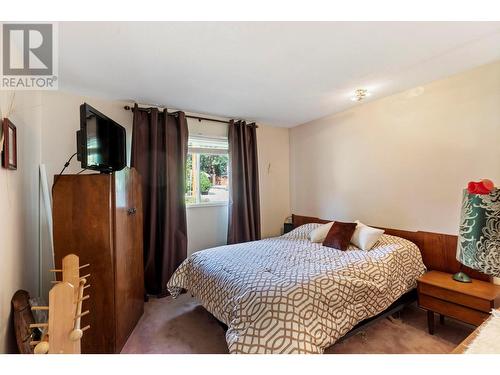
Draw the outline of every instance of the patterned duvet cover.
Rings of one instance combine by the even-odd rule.
[[[341,251],[310,242],[307,238],[309,232],[320,224],[306,224],[280,237],[233,245],[223,246],[196,252],[183,262],[168,283],[168,288],[174,298],[187,289],[212,314],[227,325],[226,339],[230,353],[321,353],[354,327],[358,323],[383,311],[402,295],[416,286],[416,281],[425,271],[420,252],[416,245],[402,238],[384,234],[370,251],[362,251],[351,245],[347,251]]]

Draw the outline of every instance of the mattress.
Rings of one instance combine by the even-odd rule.
[[[362,251],[351,245],[345,252],[310,242],[307,238],[310,231],[320,224],[306,224],[282,236],[263,240],[213,248],[197,252],[184,261],[169,280],[167,287],[174,298],[187,289],[211,314],[227,325],[226,339],[230,353],[321,353],[354,327],[358,323],[385,310],[403,294],[416,287],[416,281],[425,271],[420,251],[415,244],[402,238],[384,234],[370,251]]]

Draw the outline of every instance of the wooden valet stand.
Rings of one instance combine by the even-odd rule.
[[[48,310],[48,322],[30,324],[30,328],[46,328],[45,332],[40,341],[32,341],[30,345],[34,345],[34,354],[81,354],[81,339],[85,331],[90,328],[89,324],[81,329],[81,317],[89,314],[89,310],[82,311],[82,303],[91,296],[84,294],[84,290],[91,285],[86,283],[91,274],[80,276],[80,270],[89,266],[89,264],[79,266],[79,257],[73,254],[69,254],[62,259],[62,269],[52,270],[50,272],[62,273],[62,281],[54,281],[55,284],[49,292],[49,306],[33,306],[31,310]]]

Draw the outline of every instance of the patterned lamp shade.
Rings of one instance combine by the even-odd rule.
[[[483,195],[475,194],[470,194],[464,189],[461,214],[461,218],[457,250],[457,260],[466,266],[492,276],[496,277],[500,277],[500,189],[495,188],[488,194]]]

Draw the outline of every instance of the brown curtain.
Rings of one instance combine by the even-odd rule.
[[[185,202],[185,168],[188,145],[188,129],[184,112],[168,114],[166,109],[161,112],[155,108],[140,110],[136,104],[134,108],[131,164],[142,176],[143,213],[144,221],[144,272],[146,293],[153,295],[163,296],[167,295],[166,284],[174,271],[187,256],[187,232]]]
[[[230,165],[230,194],[228,218],[228,236],[227,240],[228,244],[232,244],[250,241],[259,240],[261,236],[259,189],[256,124],[247,125],[244,121],[236,121],[231,120],[229,124],[228,134]]]

